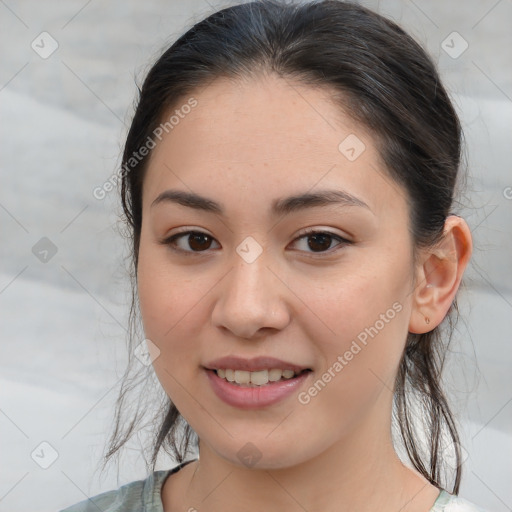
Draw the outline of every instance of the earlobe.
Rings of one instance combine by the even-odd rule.
[[[452,215],[446,219],[444,228],[443,237],[434,247],[423,250],[416,277],[411,316],[409,324],[409,332],[421,334],[432,330],[442,322],[454,300],[464,272],[471,256],[472,248],[472,237],[467,223],[460,217]]]

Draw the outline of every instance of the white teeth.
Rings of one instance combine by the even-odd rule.
[[[250,380],[252,384],[259,385],[264,385],[268,383],[269,381],[269,374],[268,370],[261,370],[263,371],[251,372],[250,375]]]
[[[272,369],[268,372],[269,376],[269,381],[274,382],[280,380],[282,376],[282,370],[278,369]]]
[[[263,370],[251,372],[242,370],[222,369],[217,369],[216,372],[220,378],[225,378],[227,381],[242,385],[246,385],[260,386],[268,384],[270,382],[276,382],[282,379],[292,379],[297,374],[292,370],[285,370],[277,369]]]
[[[251,379],[251,373],[247,371],[243,371],[237,370],[235,372],[235,382],[239,384],[249,384]]]

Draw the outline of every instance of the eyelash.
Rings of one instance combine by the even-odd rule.
[[[326,251],[314,252],[305,251],[315,257],[321,257],[325,254],[331,255],[347,245],[353,244],[354,243],[340,236],[328,231],[311,229],[301,232],[300,235],[292,242],[295,242],[303,238],[307,238],[309,236],[320,234],[327,235],[338,241],[340,243],[333,249],[335,250],[330,249]],[[190,251],[182,249],[176,247],[175,242],[180,238],[194,234],[199,235],[204,235],[213,240],[215,239],[202,231],[190,230],[174,234],[171,236],[160,241],[161,244],[169,246],[170,249],[176,252],[197,255],[201,255],[208,252],[208,249],[204,251]]]

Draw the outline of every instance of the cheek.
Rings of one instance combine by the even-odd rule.
[[[164,390],[184,416],[189,417],[194,411],[190,396],[199,396],[198,391],[194,388],[199,370],[199,357],[200,351],[197,342],[201,337],[199,332],[205,321],[201,316],[201,299],[206,292],[200,287],[201,279],[190,280],[190,272],[169,264],[161,247],[145,244],[141,238],[137,283],[140,307],[145,337],[149,339],[158,347],[159,353],[153,361],[154,371]]]
[[[319,321],[313,321],[307,326],[305,321],[301,328],[310,330],[309,337],[314,340],[322,356],[322,360],[317,377],[321,382],[308,394],[314,398],[324,411],[340,411],[342,417],[349,411],[365,410],[369,403],[374,401],[384,386],[393,390],[396,371],[403,352],[408,330],[409,292],[409,276],[403,269],[408,268],[408,261],[401,261],[396,257],[381,258],[379,262],[359,260],[357,268],[368,270],[337,275],[309,295],[308,304],[322,321],[324,335],[319,337],[312,324],[318,325]]]
[[[310,340],[317,340],[321,331],[322,351],[339,352],[348,349],[352,340],[359,339],[363,342],[369,336],[368,329],[375,335],[377,329],[379,336],[392,342],[397,336],[406,333],[407,319],[404,313],[409,292],[409,277],[403,269],[408,268],[406,260],[400,261],[395,255],[386,259],[382,257],[378,263],[371,257],[364,258],[358,256],[358,262],[348,260],[328,274],[324,273],[320,278],[316,276],[298,276],[294,281],[294,289],[300,294],[308,308],[307,316],[296,319],[305,328],[310,330]],[[314,332],[314,327],[322,330]]]
[[[159,246],[148,243],[141,237],[137,283],[140,306],[145,335],[157,345],[168,363],[185,353],[193,350],[194,339],[197,339],[196,330],[200,328],[201,323],[198,318],[201,310],[201,299],[205,294],[205,289],[201,285],[201,279],[190,279],[190,269],[170,265],[166,255],[166,251]],[[167,357],[171,351],[175,357],[171,358]],[[188,343],[181,343],[185,338]]]

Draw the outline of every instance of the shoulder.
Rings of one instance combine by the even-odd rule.
[[[442,490],[430,512],[488,512],[487,510],[465,499],[455,495],[453,495],[444,490]]]
[[[167,476],[178,468],[170,470],[155,471],[144,480],[140,480],[131,482],[122,486],[116,490],[108,491],[82,501],[60,511],[61,512],[98,512],[98,510],[105,512],[129,512],[143,510],[150,512],[162,512],[161,492],[161,488]]]

